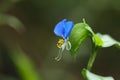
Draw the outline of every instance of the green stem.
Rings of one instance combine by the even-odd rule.
[[[91,70],[96,57],[97,53],[97,48],[98,47],[94,46],[91,54],[88,62],[87,68],[90,72]]]

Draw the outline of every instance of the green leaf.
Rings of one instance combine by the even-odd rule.
[[[107,47],[116,46],[120,48],[120,42],[117,41],[110,36],[106,34],[104,35],[103,35],[99,33],[95,34],[102,40],[103,44],[101,46],[103,47]]]
[[[84,23],[77,23],[79,24],[75,24],[75,26],[73,28],[71,33],[69,37],[69,40],[71,44],[71,50],[70,51],[72,56],[75,57],[76,57],[76,54],[83,41],[88,37],[90,32],[86,29],[86,25],[87,27],[88,25]]]
[[[9,26],[16,30],[16,31],[20,33],[24,31],[25,29],[23,25],[20,20],[13,16],[5,14],[0,13],[0,26],[4,25],[8,25]]]
[[[34,65],[27,55],[26,56],[24,52],[20,47],[16,46],[18,47],[13,48],[15,47],[11,48],[10,53],[11,51],[11,57],[13,60],[13,61],[17,68],[19,74],[22,78],[22,80],[42,80],[40,76],[39,74],[38,76],[38,73],[35,69]]]
[[[83,69],[82,72],[82,74],[85,79],[86,80],[114,80],[114,78],[112,77],[105,77],[98,75],[95,74],[85,69]]]

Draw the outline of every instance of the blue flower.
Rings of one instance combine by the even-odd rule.
[[[64,39],[59,39],[58,44],[57,42],[57,47],[60,48],[58,56],[55,58],[58,62],[61,58],[62,56],[62,53],[66,47],[66,50],[70,50],[71,48],[71,44],[69,40],[69,36],[71,32],[74,25],[75,24],[71,21],[67,21],[66,19],[63,19],[63,20],[56,24],[56,25],[54,29],[54,33],[58,36],[63,38]]]
[[[75,24],[71,21],[66,21],[66,19],[64,19],[58,23],[55,27],[54,32],[57,36],[64,37],[62,38],[66,40],[70,34],[71,31],[74,25]]]

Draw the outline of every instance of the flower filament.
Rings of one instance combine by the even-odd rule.
[[[57,45],[57,46],[59,49],[60,47],[59,52],[58,56],[54,59],[57,61],[59,61],[62,57],[63,52],[66,47],[66,50],[70,50],[71,48],[71,44],[69,40],[67,39],[68,40],[60,39],[59,38]]]

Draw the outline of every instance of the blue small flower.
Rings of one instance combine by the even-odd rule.
[[[75,24],[71,21],[66,21],[66,19],[64,19],[58,23],[55,27],[54,32],[57,36],[64,37],[62,38],[66,40],[70,34],[71,31],[74,25]]]
[[[67,21],[66,19],[64,19],[58,23],[57,24],[54,29],[54,34],[55,32],[56,36],[62,37],[64,39],[59,39],[58,44],[57,42],[57,47],[60,48],[59,54],[58,55],[55,59],[58,61],[61,59],[63,50],[66,48],[66,50],[70,50],[71,48],[71,44],[69,40],[69,36],[71,32],[74,25],[75,24],[71,21]]]

